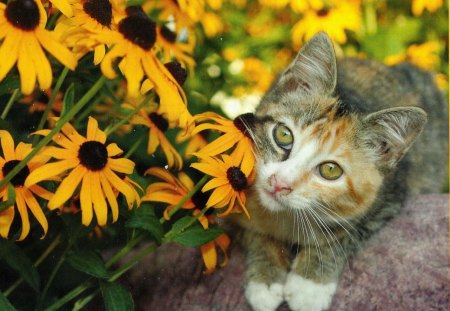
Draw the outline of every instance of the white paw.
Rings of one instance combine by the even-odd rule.
[[[313,281],[306,279],[295,273],[291,272],[288,275],[284,289],[284,297],[288,303],[289,307],[294,311],[318,311],[327,310],[330,306],[332,299],[337,287],[337,283],[333,282],[325,284],[317,283]]]
[[[245,292],[245,296],[247,300],[252,307],[254,311],[272,311],[276,310],[278,306],[282,303],[283,299],[283,285],[279,283],[273,283],[269,285],[264,283],[250,281],[246,287]]]

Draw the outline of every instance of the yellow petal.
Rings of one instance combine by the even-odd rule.
[[[64,160],[56,162],[46,164],[32,171],[25,181],[25,186],[28,187],[41,181],[50,179],[53,177],[57,176],[66,171],[78,165],[80,160],[68,159],[70,160]]]
[[[41,239],[44,238],[48,230],[48,223],[46,218],[39,204],[31,192],[26,187],[22,187],[24,199],[31,212],[32,212],[34,216],[40,224],[44,232],[41,238]]]
[[[200,247],[202,258],[206,268],[205,274],[209,274],[213,272],[214,271],[217,264],[217,254],[214,241],[205,244],[201,246]]]
[[[112,214],[112,222],[113,222],[117,221],[119,213],[118,208],[118,204],[115,195],[107,178],[103,176],[102,172],[101,174],[102,175],[100,179],[100,180],[103,191],[109,204],[111,208]]]
[[[105,137],[103,137],[97,132],[101,132],[98,127],[98,123],[97,120],[91,117],[89,117],[88,120],[87,131],[86,136],[87,140],[91,141],[94,140],[103,143],[106,141],[106,135],[103,136]],[[97,140],[97,136],[101,137],[105,139],[103,140]]]
[[[8,132],[4,130],[0,130],[0,139],[4,157],[6,161],[9,161],[17,159],[16,158],[15,156],[14,143],[13,139],[9,132]]]
[[[3,80],[6,75],[11,69],[16,62],[19,54],[19,49],[23,36],[22,32],[18,31],[14,31],[14,34],[8,34],[5,38],[3,42],[0,47],[0,81]]]
[[[147,150],[147,154],[151,155],[152,154],[155,152],[160,143],[160,137],[158,134],[158,129],[151,127],[150,126],[149,136],[149,140]]]
[[[105,45],[101,44],[103,45],[99,45],[94,48],[94,61],[93,61],[95,65],[101,64],[100,63],[103,59],[106,53],[106,49]]]
[[[73,11],[72,7],[69,3],[69,1],[63,0],[51,0],[51,1],[57,9],[61,11],[61,13],[70,18],[71,17],[73,16]]]
[[[117,156],[123,153],[123,150],[119,148],[117,144],[115,143],[110,143],[107,147],[108,157],[112,157]]]
[[[216,188],[215,190],[214,190],[207,202],[206,207],[212,207],[219,208],[224,207],[217,204],[229,198],[231,190],[231,186],[227,185]]]
[[[30,37],[27,43],[26,47],[27,47],[26,51],[30,56],[35,67],[38,81],[41,90],[46,90],[51,87],[52,79],[52,72],[51,68],[50,63],[43,51],[39,43],[35,37]]]
[[[208,163],[201,162],[199,163],[194,163],[190,166],[204,173],[214,177],[221,177],[225,176],[226,173],[224,172],[216,165]]]
[[[122,56],[126,54],[126,52],[125,45],[121,44],[116,44],[118,45],[113,46],[111,50],[108,51],[108,52],[103,59],[100,65],[101,70],[104,75],[109,79],[114,79],[117,75],[117,74],[114,69],[113,63],[115,59]]]
[[[82,145],[85,141],[86,143],[86,138],[80,135],[77,131],[70,123],[65,123],[61,129],[61,130],[67,138],[71,141],[77,146],[74,150],[76,150],[78,151],[80,145]],[[55,142],[57,142],[56,139]],[[54,135],[57,136],[59,135]]]
[[[80,182],[87,173],[88,172],[85,167],[80,165],[73,169],[68,176],[64,178],[64,179],[61,183],[53,196],[48,203],[48,209],[55,209],[61,207],[73,194]]]
[[[23,94],[28,95],[32,93],[34,89],[36,81],[36,69],[31,58],[31,56],[28,52],[26,48],[25,49],[26,44],[23,44],[19,51],[19,55],[17,63],[17,67],[19,71],[20,75],[21,86],[21,90]],[[33,36],[24,37],[24,40],[33,40]]]
[[[229,247],[231,243],[231,241],[227,234],[224,233],[214,240],[215,242],[219,247],[222,251],[224,256],[223,262],[219,265],[222,267],[226,266],[228,262],[228,256],[227,252]]]
[[[89,226],[92,220],[93,214],[92,202],[91,183],[90,175],[91,173],[90,171],[86,171],[86,173],[82,181],[82,184],[80,194],[80,203],[82,214],[82,224],[86,226]]]
[[[22,190],[21,188],[16,188],[16,205],[20,215],[22,223],[22,228],[20,238],[19,236],[18,241],[22,241],[28,234],[30,229],[30,225],[27,208],[23,195]]]
[[[128,208],[131,208],[136,200],[135,194],[134,193],[130,186],[121,179],[111,170],[107,167],[105,167],[103,171],[105,177],[107,178],[111,185],[124,195],[126,199],[128,206]]]
[[[61,159],[59,160],[66,159],[76,159],[78,156],[78,152],[75,151],[71,149],[65,149],[52,146],[47,146],[44,150],[43,152],[47,155],[48,155],[56,159]]]
[[[65,66],[74,71],[77,65],[77,61],[73,53],[69,50],[57,40],[56,36],[49,31],[44,29],[36,29],[35,33],[39,41],[44,48],[51,54],[61,63]]]
[[[218,187],[225,185],[229,183],[228,179],[223,177],[219,177],[221,178],[214,178],[206,183],[202,189],[203,192],[205,192]]]
[[[241,135],[231,134],[230,132],[219,137],[209,144],[196,153],[196,155],[205,156],[211,156],[220,154],[231,148],[242,139]]]
[[[0,236],[3,238],[7,239],[8,237],[9,231],[14,218],[15,210],[14,204],[5,210],[1,212],[0,213]]]
[[[95,215],[96,215],[97,221],[100,226],[105,226],[107,222],[107,206],[106,202],[105,197],[102,190],[100,180],[100,174],[97,172],[91,172],[90,174],[91,194]]]
[[[128,94],[132,97],[136,97],[140,95],[139,89],[140,87],[140,82],[142,81],[144,74],[141,64],[141,60],[138,55],[131,54],[125,57],[124,57],[122,61],[120,62],[119,67],[121,71],[124,75],[127,81]]]
[[[134,162],[126,158],[122,158],[116,159],[112,158],[108,158],[108,167],[114,171],[126,174],[131,174],[133,171],[135,166]]]
[[[47,200],[50,200],[53,195],[53,193],[42,187],[38,185],[33,185],[28,188],[28,189],[40,197]]]

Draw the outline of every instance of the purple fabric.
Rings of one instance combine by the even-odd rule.
[[[448,243],[448,195],[434,194],[418,196],[410,199],[400,215],[392,221],[370,240],[365,249],[350,259],[343,273],[331,310],[449,310],[450,306]],[[136,266],[129,274],[124,283],[132,290],[137,310],[179,311],[230,310],[251,310],[244,300],[242,284],[244,268],[244,257],[238,250],[232,250],[229,266],[218,270],[213,275],[204,275],[199,250],[174,245],[165,245]],[[287,305],[282,305],[278,310],[288,310]]]

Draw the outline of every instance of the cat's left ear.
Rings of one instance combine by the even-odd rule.
[[[323,32],[318,32],[312,39],[308,41],[298,54],[295,59],[281,76],[277,84],[284,91],[292,91],[301,89],[307,93],[322,95],[330,95],[335,91],[337,74],[336,65],[336,58],[333,45],[329,36]]]
[[[374,149],[380,166],[388,169],[393,168],[406,153],[423,129],[427,121],[427,115],[423,109],[415,107],[397,107],[383,110],[370,114],[363,119],[363,129],[366,143]]]

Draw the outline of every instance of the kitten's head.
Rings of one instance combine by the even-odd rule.
[[[304,46],[295,59],[279,77],[269,92],[265,95],[255,113],[255,123],[252,128],[257,160],[257,174],[254,188],[263,206],[271,211],[311,209],[334,218],[338,217],[351,218],[360,216],[369,208],[375,199],[386,173],[392,170],[408,149],[425,124],[427,115],[421,109],[412,107],[394,108],[365,115],[355,113],[343,103],[335,93],[336,83],[336,60],[332,44],[328,36],[320,32]]]

